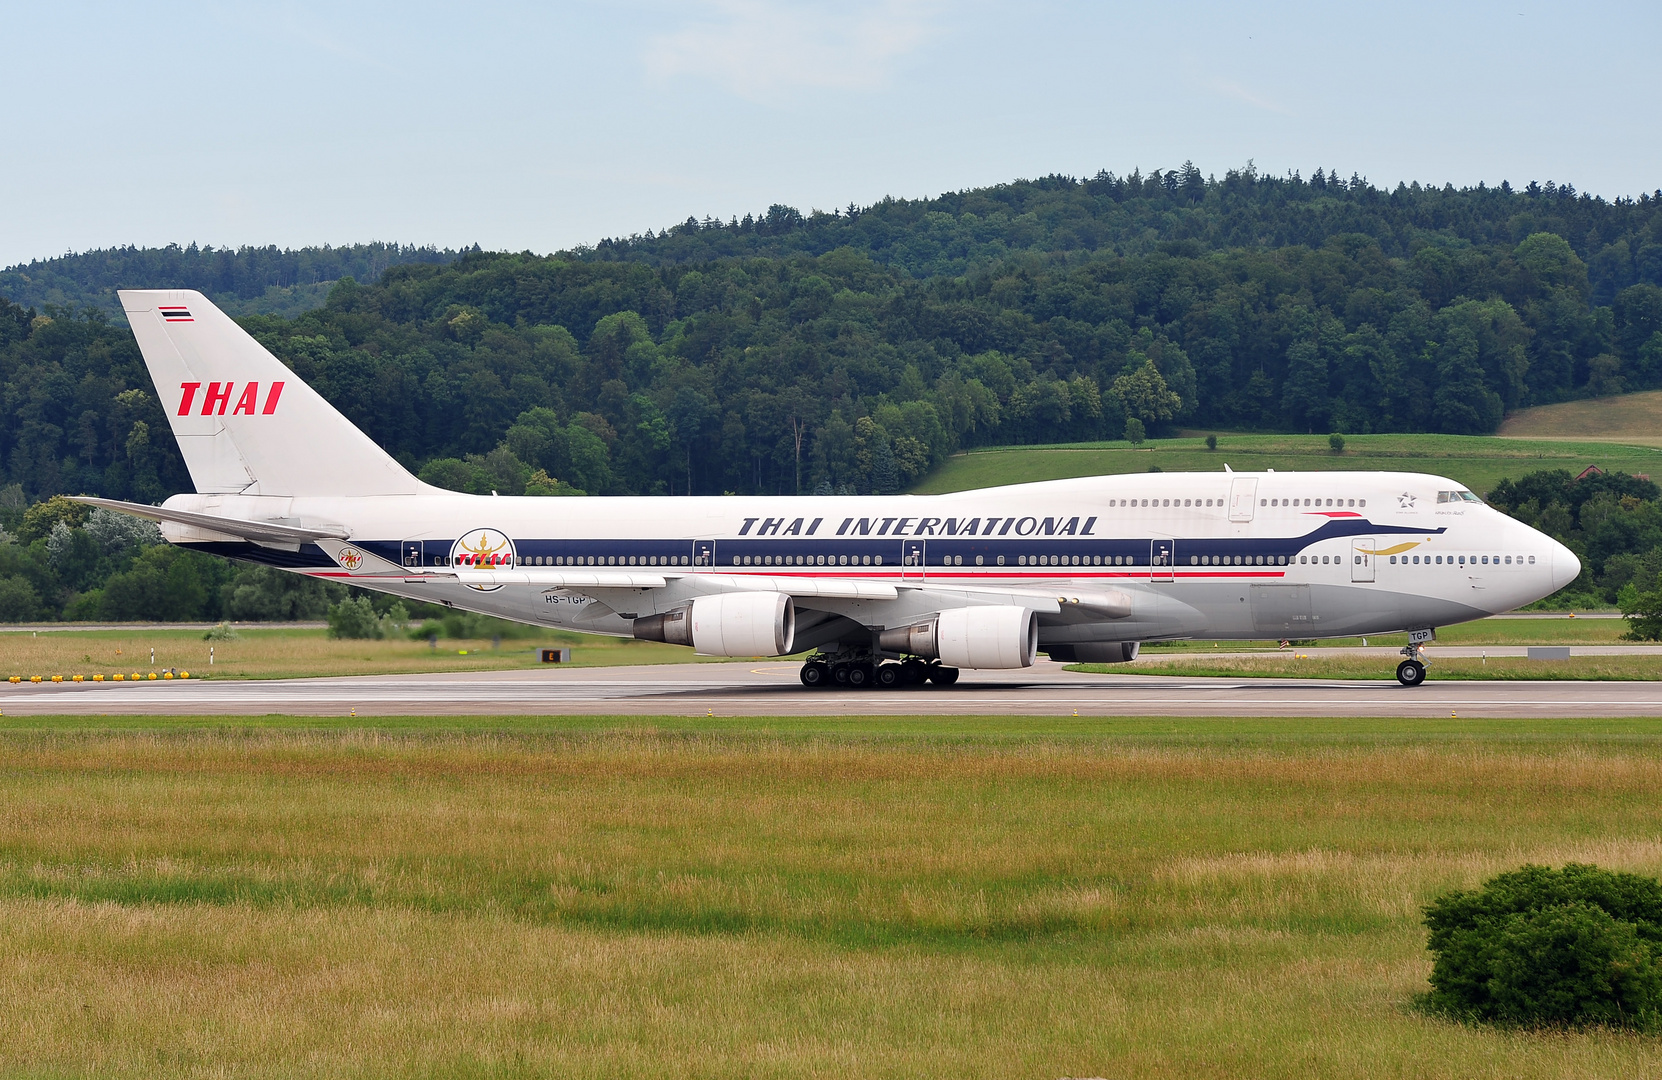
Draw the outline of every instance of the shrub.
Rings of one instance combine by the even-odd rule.
[[[1331,452],[1335,454],[1341,454],[1344,452],[1346,441],[1343,434],[1335,432],[1330,435],[1328,440]]]
[[[1532,865],[1492,878],[1479,890],[1450,892],[1428,906],[1425,917],[1434,964],[1430,979],[1432,990],[1421,1001],[1428,1009],[1466,1019],[1521,1026],[1606,1026],[1651,1029],[1662,1019],[1662,882],[1638,875],[1606,871],[1590,865],[1568,864],[1561,870]]]
[[[1141,445],[1146,439],[1146,428],[1142,421],[1134,416],[1126,420],[1125,431],[1125,439],[1133,445]]]
[[[327,614],[329,638],[380,639],[385,638],[385,628],[369,597],[360,596],[348,598],[330,607]]]
[[[1216,434],[1208,434],[1205,438],[1205,444],[1208,451],[1215,451],[1218,444],[1218,440]]]

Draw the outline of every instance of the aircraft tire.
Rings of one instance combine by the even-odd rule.
[[[1396,676],[1399,682],[1406,687],[1418,686],[1424,682],[1427,674],[1425,665],[1417,660],[1408,659],[1401,662],[1398,666]]]
[[[904,685],[904,677],[901,665],[892,663],[884,663],[876,669],[875,676],[877,686],[882,689],[894,689]]]
[[[905,661],[900,665],[902,680],[906,686],[917,686],[927,682],[929,666],[922,660],[914,658]]]
[[[847,681],[846,685],[853,689],[861,689],[871,686],[874,680],[874,671],[869,665],[861,664],[852,664],[848,666]]]
[[[812,689],[822,689],[831,684],[832,678],[829,665],[817,661],[804,664],[799,674],[801,682],[805,687]]]
[[[849,683],[849,672],[853,665],[846,663],[839,663],[831,666],[832,682],[838,686],[847,686]]]
[[[938,665],[932,665],[928,672],[928,677],[936,686],[945,687],[954,685],[958,680],[960,672],[958,668]]]

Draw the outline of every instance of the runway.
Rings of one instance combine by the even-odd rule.
[[[1062,665],[1043,661],[1018,673],[965,671],[956,687],[809,691],[799,685],[795,663],[733,663],[256,681],[204,680],[165,683],[0,685],[0,711],[7,715],[260,715],[278,713],[314,716],[481,715],[767,716],[772,715],[1009,715],[1174,716],[1561,717],[1662,716],[1662,682],[1429,682],[1417,688],[1402,688],[1382,669],[1380,680],[1235,679],[1083,674],[1064,671]]]

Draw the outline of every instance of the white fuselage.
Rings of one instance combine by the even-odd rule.
[[[1509,610],[1553,593],[1580,572],[1575,556],[1551,538],[1478,502],[1448,478],[1409,473],[1224,473],[1121,474],[928,496],[499,498],[441,492],[347,497],[175,496],[167,507],[240,519],[338,527],[346,540],[266,547],[176,524],[163,526],[170,539],[419,600],[578,631],[629,636],[634,619],[675,608],[710,592],[763,589],[811,596],[829,582],[883,586],[871,596],[820,596],[811,606],[874,632],[963,604],[1030,603],[1039,613],[1040,645],[1193,638],[1330,637],[1435,627]]]

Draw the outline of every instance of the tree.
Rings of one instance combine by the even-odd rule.
[[[1133,445],[1140,445],[1145,441],[1146,432],[1144,424],[1137,417],[1133,416],[1127,419],[1125,427],[1124,438]]]
[[[1171,421],[1182,403],[1177,394],[1170,390],[1151,358],[1132,372],[1116,379],[1113,385],[1114,391],[1124,403],[1127,415],[1143,424]]]

